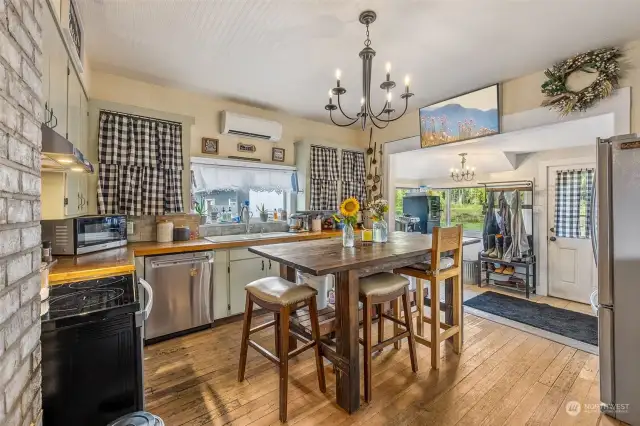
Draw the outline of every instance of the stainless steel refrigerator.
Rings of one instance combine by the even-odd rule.
[[[597,140],[597,196],[592,197],[595,207],[591,211],[598,217],[593,222],[594,232],[592,232],[598,270],[598,286],[597,301],[599,326],[600,392],[603,411],[616,418],[632,425],[640,425],[640,322],[637,317],[640,310],[640,138],[635,134]]]

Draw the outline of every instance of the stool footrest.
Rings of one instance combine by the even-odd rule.
[[[291,358],[296,356],[308,349],[313,348],[311,347],[315,346],[316,342],[312,340],[313,341],[309,341],[301,346],[292,351],[288,353],[288,358],[291,359]]]
[[[404,338],[408,338],[410,334],[409,331],[405,331],[390,338],[385,340],[384,341],[372,346],[372,352],[376,352]]]
[[[254,341],[250,339],[247,342],[249,346],[250,346],[266,358],[272,362],[277,365],[279,365],[280,361],[281,360],[266,349]]]
[[[272,320],[268,322],[257,326],[251,329],[250,328],[249,335],[258,332],[272,326],[276,325],[276,321],[274,320]]]
[[[385,313],[381,313],[382,317],[404,327],[406,326],[405,322],[398,319]]]
[[[459,333],[460,329],[459,326],[452,326],[440,334],[440,340],[443,341],[456,334]]]

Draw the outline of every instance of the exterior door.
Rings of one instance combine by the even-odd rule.
[[[595,164],[573,166],[548,167],[547,188],[548,223],[549,227],[547,231],[548,255],[548,269],[549,295],[555,297],[583,303],[590,303],[590,295],[596,284],[595,264],[592,250],[591,239],[586,237],[572,238],[558,236],[555,229],[556,197],[556,181],[558,171],[586,168],[595,168]],[[586,232],[587,223],[586,219],[587,211],[584,197],[572,198],[569,202],[582,204],[578,210],[580,214],[580,227]],[[584,188],[581,194],[586,194],[590,188]]]

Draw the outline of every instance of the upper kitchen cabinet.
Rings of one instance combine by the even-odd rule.
[[[86,151],[84,141],[84,137],[81,137],[82,125],[82,98],[84,98],[84,93],[80,82],[75,72],[71,70],[71,64],[69,64],[70,72],[68,78],[67,132],[69,141],[82,152]]]
[[[54,122],[50,125],[57,133],[66,138],[67,136],[67,118],[68,96],[68,81],[69,73],[67,52],[63,40],[59,37],[57,29],[54,27],[54,34],[45,34],[43,40],[50,38],[49,42],[51,49],[48,53],[49,63],[49,94],[48,105],[54,117]],[[57,125],[53,126],[57,120]],[[47,18],[54,19],[51,16]],[[46,12],[45,15],[50,15]]]

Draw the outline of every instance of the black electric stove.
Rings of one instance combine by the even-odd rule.
[[[49,312],[42,317],[42,388],[44,413],[43,424],[47,426],[79,425],[88,426],[103,426],[125,414],[143,409],[142,318],[136,285],[132,274],[88,280],[50,287]]]
[[[137,312],[140,308],[136,287],[134,284],[133,275],[125,275],[112,277],[101,278],[50,287],[49,312],[41,317],[43,329],[53,329],[86,322],[90,322],[128,313]]]

